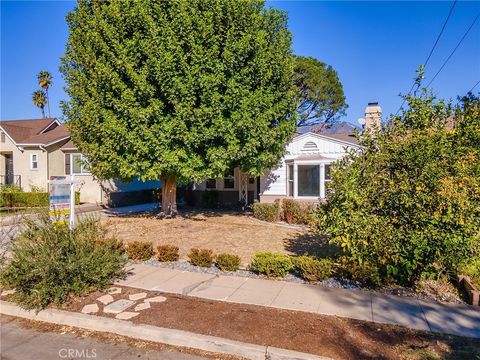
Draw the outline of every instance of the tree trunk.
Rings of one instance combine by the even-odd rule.
[[[46,90],[46,96],[47,102],[48,112],[49,118],[51,118],[50,107],[49,98],[48,87]]]
[[[176,196],[176,177],[171,175],[169,176],[161,176],[162,196],[162,211],[165,215],[169,216],[171,215],[175,215],[177,211]]]

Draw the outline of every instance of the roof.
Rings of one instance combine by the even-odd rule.
[[[43,119],[16,120],[8,121],[0,121],[0,126],[16,145],[25,146],[31,145],[36,146],[40,145],[45,146],[55,143],[59,141],[68,139],[70,136],[68,130],[65,125],[52,118],[47,118]]]
[[[295,137],[297,137],[307,133],[312,133],[321,135],[324,137],[342,141],[348,143],[355,145],[360,144],[355,136],[355,132],[359,130],[357,126],[351,123],[345,122],[338,122],[340,123],[335,123],[326,127],[324,126],[312,125],[314,126],[302,126],[298,128]]]
[[[71,139],[69,141],[62,145],[60,149],[63,150],[76,150],[77,148],[76,146]]]

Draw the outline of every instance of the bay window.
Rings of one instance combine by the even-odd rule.
[[[295,161],[294,162],[287,164],[286,179],[286,187],[287,197],[300,198],[325,198],[326,190],[326,185],[330,180],[330,163],[311,161],[307,162]]]

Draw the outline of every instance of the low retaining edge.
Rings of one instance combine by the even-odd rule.
[[[0,313],[6,315],[55,324],[75,327],[89,330],[112,333],[137,339],[161,343],[173,346],[191,348],[216,353],[235,355],[255,360],[327,360],[329,358],[294,351],[252,344],[179,330],[158,327],[150,325],[137,324],[127,321],[55,309],[46,309],[39,312],[25,310],[13,303],[0,300]]]

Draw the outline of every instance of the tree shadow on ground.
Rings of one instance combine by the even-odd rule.
[[[297,233],[292,237],[284,241],[284,246],[286,250],[296,255],[308,255],[320,258],[333,257],[341,253],[341,249],[338,246],[329,244],[329,237],[325,235],[310,233]]]

